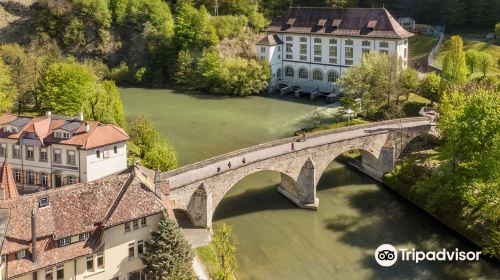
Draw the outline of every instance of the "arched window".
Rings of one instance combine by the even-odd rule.
[[[322,81],[323,79],[323,73],[322,71],[317,69],[318,70],[314,70],[313,73],[313,80],[315,80]]]
[[[336,82],[339,76],[337,73],[338,72],[332,71],[328,73],[328,82],[332,82],[332,83]]]
[[[277,79],[281,79],[282,71],[280,67],[277,71],[277,75],[276,73],[277,76]]]
[[[290,77],[294,77],[294,72],[293,68],[290,67],[286,67],[285,72],[285,76]]]
[[[308,79],[308,71],[305,69],[303,68],[299,70],[299,78],[306,79]]]

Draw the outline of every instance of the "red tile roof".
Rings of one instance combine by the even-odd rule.
[[[7,159],[5,159],[1,169],[0,170],[0,199],[7,200],[15,198],[19,196],[16,185],[13,175],[12,171],[7,161]]]
[[[37,263],[33,263],[29,260],[14,260],[8,264],[8,276],[11,277],[86,255],[93,251],[92,242],[99,238],[98,234],[104,228],[124,223],[124,222],[160,213],[168,208],[167,202],[160,198],[144,183],[131,173],[107,177],[96,181],[79,184],[64,188],[54,189],[20,197],[7,201],[0,201],[0,209],[9,209],[9,218],[1,251],[2,255],[13,253],[23,249],[30,250],[31,238],[31,210],[36,208]],[[91,231],[94,239],[87,242],[79,242],[63,247],[58,247],[55,240],[80,234]],[[49,202],[48,206],[38,208],[39,199],[46,196]]]
[[[72,145],[84,149],[90,149],[121,142],[129,140],[129,137],[123,129],[114,125],[101,123],[96,121],[81,121],[76,118],[57,116],[33,117],[23,117],[10,114],[6,114],[0,117],[0,138],[16,139],[20,139],[22,132],[31,132],[35,133],[43,145],[58,144]],[[7,133],[3,131],[3,126],[19,118],[30,118],[29,122],[20,129],[19,133]],[[62,139],[54,137],[54,131],[68,124],[72,124],[76,127],[70,139]]]
[[[411,37],[413,34],[405,30],[390,14],[385,8],[350,8],[344,9],[320,7],[322,8],[315,8],[305,7],[303,8],[290,8],[285,16],[274,19],[267,30],[268,32],[287,33],[316,34],[376,38],[401,39]]]
[[[267,36],[263,38],[258,42],[257,41],[257,45],[271,46],[283,44],[283,41],[276,35],[267,35]]]

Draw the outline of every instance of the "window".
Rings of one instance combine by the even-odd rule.
[[[302,42],[307,42],[307,38],[305,37],[300,37],[299,41]]]
[[[329,56],[334,57],[338,56],[337,55],[337,47],[335,46],[330,46],[329,49]]]
[[[329,63],[333,64],[337,64],[337,58],[329,58]]]
[[[61,239],[58,241],[59,247],[63,247],[68,245],[72,242],[70,242],[70,238],[64,238],[62,239]]]
[[[345,65],[352,65],[353,64],[353,60],[347,59],[345,61]]]
[[[365,54],[370,53],[370,49],[367,49],[363,48],[362,50],[362,54]]]
[[[333,71],[331,72],[329,72],[328,75],[328,82],[332,82],[332,83],[336,82],[339,76],[337,73],[338,72]]]
[[[129,243],[128,246],[128,257],[130,261],[132,259],[135,258],[135,248],[134,243]]]
[[[21,157],[20,146],[18,145],[14,145],[13,148],[13,158],[19,158]]]
[[[39,201],[39,207],[44,207],[48,205],[49,203],[49,198],[46,196],[44,196],[40,198]]]
[[[345,45],[353,45],[353,40],[348,39],[348,40],[345,41]]]
[[[113,147],[114,153],[115,154],[119,153],[118,152],[118,148],[119,147],[115,146]]]
[[[21,251],[16,252],[16,258],[19,259],[24,259],[26,256],[26,252],[25,250],[21,250]]]
[[[127,277],[124,279],[129,280],[145,280],[146,278],[146,276],[143,270],[138,270],[134,271],[127,273]]]
[[[83,233],[79,235],[79,240],[81,241],[85,241],[89,239],[90,235],[90,233],[88,232],[84,233]]]
[[[139,240],[137,243],[137,249],[139,258],[140,256],[141,258],[144,252],[144,242],[143,240]]]
[[[320,70],[314,70],[313,73],[313,80],[315,80],[322,81],[323,79],[323,72]]]
[[[88,256],[87,255],[86,260],[87,271],[91,271],[90,272],[94,271],[94,261],[93,256]]]
[[[98,253],[96,259],[97,257],[97,268],[100,269],[104,269],[104,257],[103,253]]]
[[[53,153],[53,157],[54,163],[60,163],[58,164],[62,163],[61,150],[59,149],[54,149]]]
[[[100,156],[100,152],[98,149],[96,152],[96,157],[98,158],[102,157]]]
[[[265,47],[261,47],[261,51],[263,54],[266,50]]]
[[[109,158],[110,157],[110,153],[108,149],[105,149],[103,152],[103,158]]]
[[[138,220],[134,220],[132,221],[133,227],[134,230],[139,228],[139,221]]]
[[[300,47],[300,54],[307,54],[307,44],[301,44],[299,45]]]
[[[71,175],[68,175],[67,178],[67,183],[71,185],[72,184],[76,184],[76,180],[77,181],[75,176]]]
[[[293,41],[293,40],[292,36],[286,36],[286,39],[284,40],[289,41]]]
[[[306,61],[307,60],[307,56],[303,55],[302,54],[299,58],[299,60]]]
[[[46,148],[40,148],[40,156],[39,160],[42,161],[47,161],[47,152]]]
[[[308,79],[308,71],[305,69],[303,68],[299,70],[299,78],[306,79]]]
[[[131,231],[130,230],[130,224],[131,223],[127,222],[124,224],[125,232]]]
[[[48,175],[45,173],[41,173],[40,175],[41,181],[41,185],[44,187],[48,186]]]
[[[383,54],[389,55],[388,54],[388,50],[380,50],[379,52]]]
[[[278,55],[277,58],[280,59],[281,59],[281,55]]]
[[[59,264],[58,266],[57,264],[56,275],[56,279],[59,280],[63,280],[64,278],[64,269],[63,264]]]
[[[387,42],[380,42],[379,45],[379,47],[384,48],[388,48],[389,47],[389,43]]]
[[[52,267],[48,267],[50,268],[46,268],[45,271],[45,280],[52,280],[53,278],[53,274]]]
[[[321,62],[321,60],[322,62],[321,57],[314,57],[314,62]]]
[[[370,41],[366,40],[362,41],[362,46],[370,46]]]
[[[329,43],[332,44],[337,44],[337,39],[329,39]]]
[[[293,68],[289,67],[286,67],[285,70],[285,76],[292,77],[294,77],[294,72]]]
[[[21,183],[21,171],[19,170],[15,170],[14,173],[14,178],[16,182],[17,183]]]
[[[293,55],[291,54],[286,54],[286,59],[290,59],[289,60],[293,59]]]
[[[293,51],[293,44],[291,43],[286,43],[286,52],[288,53],[292,53]]]
[[[142,228],[143,227],[147,226],[146,219],[147,218],[143,218],[140,220],[140,224]]]
[[[35,173],[33,171],[29,170],[27,172],[27,184],[34,185],[35,183]]]
[[[5,143],[1,143],[0,146],[0,156],[3,157],[7,157],[6,153],[7,149],[6,147],[7,147]]]
[[[281,46],[277,46],[277,50],[280,51],[281,51]]]
[[[353,58],[353,48],[351,47],[346,47],[345,50],[345,57],[348,58]]]
[[[75,151],[67,151],[67,164],[70,165],[76,165],[76,162]]]
[[[322,43],[322,39],[320,38],[314,38],[314,43]]]
[[[34,160],[34,147],[30,146],[29,146],[27,147],[26,148],[26,159],[29,160]]]
[[[281,79],[282,73],[282,71],[280,67],[277,71],[277,78],[280,79]]]
[[[314,55],[319,55],[319,57],[322,53],[322,46],[320,45],[314,45]]]
[[[265,60],[265,56],[260,56],[261,61],[262,60]]]

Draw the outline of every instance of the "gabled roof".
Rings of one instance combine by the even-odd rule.
[[[7,159],[5,159],[3,164],[0,170],[0,199],[3,200],[8,200],[16,198],[19,196],[16,185],[13,175],[12,171],[7,161]]]
[[[290,8],[285,16],[274,19],[266,31],[270,32],[283,33],[316,34],[359,37],[397,39],[407,38],[413,36],[413,34],[405,30],[390,14],[385,8],[349,8],[343,9],[322,7],[318,8],[304,7],[306,8]]]
[[[278,45],[283,44],[283,41],[276,35],[267,35],[258,42],[257,41],[257,45],[270,46]]]

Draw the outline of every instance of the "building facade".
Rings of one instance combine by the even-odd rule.
[[[55,116],[49,113],[43,117],[30,117],[7,114],[0,116],[0,161],[8,160],[13,172],[15,181],[19,188],[30,187],[34,190],[55,187],[82,182],[92,181],[124,170],[127,166],[127,159],[126,142],[129,138],[123,129],[113,125],[107,125],[94,121],[86,121],[81,114],[77,117]]]
[[[351,66],[360,63],[363,54],[376,52],[396,56],[400,61],[401,67],[406,68],[408,61],[408,40],[413,34],[407,31],[383,8],[372,9],[352,8],[347,9],[325,8],[290,8],[285,16],[273,20],[267,30],[267,35],[256,44],[256,51],[257,57],[267,60],[271,67],[271,79],[269,83],[269,89],[274,90],[281,84],[288,86],[297,86],[303,89],[331,92],[338,90],[337,83],[338,78]]]
[[[17,197],[13,199],[0,201],[0,233],[1,250],[0,279],[39,280],[145,280],[144,267],[142,256],[146,249],[145,244],[166,210],[171,219],[174,215],[168,204],[168,187],[144,179],[137,170],[112,176],[94,181]]]

